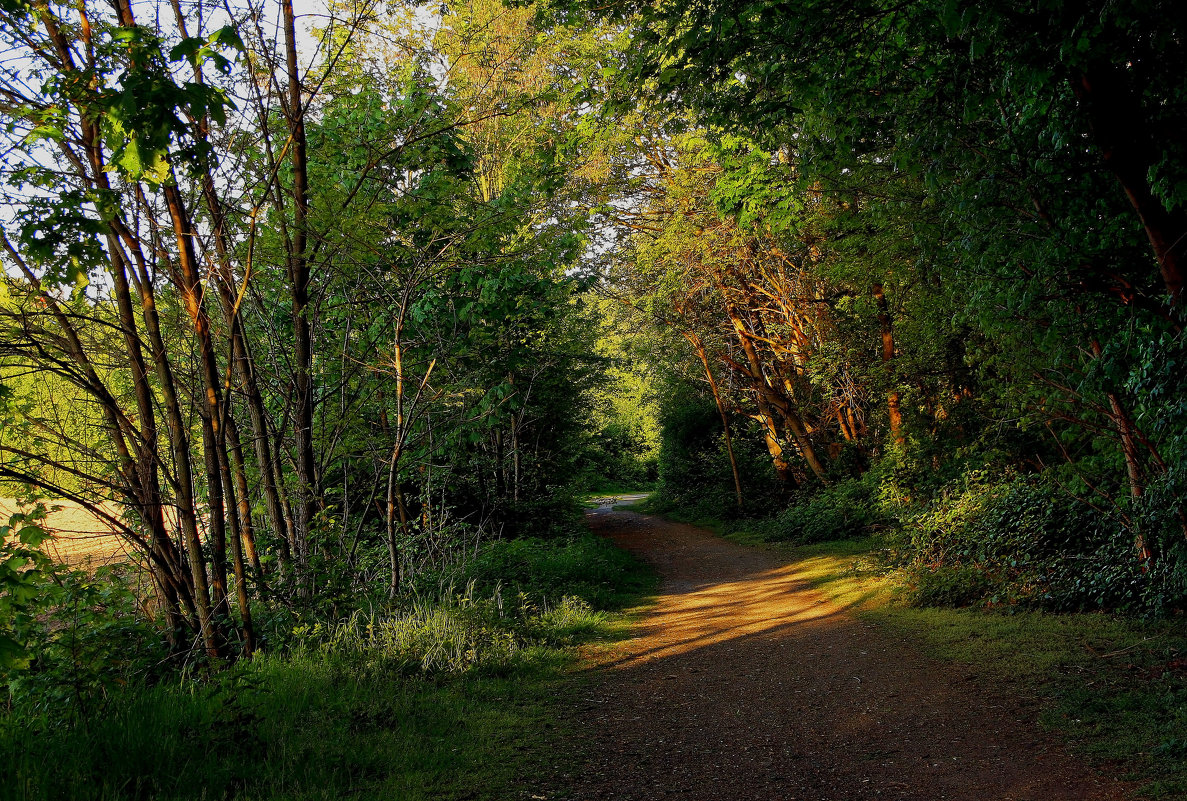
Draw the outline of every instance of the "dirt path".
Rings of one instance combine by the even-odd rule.
[[[608,657],[603,677],[577,713],[591,744],[592,762],[569,775],[570,787],[560,796],[575,799],[713,799],[797,799],[807,801],[874,799],[1063,801],[1067,799],[1125,799],[1128,787],[1095,775],[1040,731],[1023,703],[986,694],[966,670],[953,670],[922,657],[910,644],[854,619],[814,590],[778,554],[732,544],[697,529],[607,507],[589,515],[590,527],[654,564],[663,576],[657,605],[639,624],[633,638]]]

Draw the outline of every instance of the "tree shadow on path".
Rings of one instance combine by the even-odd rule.
[[[571,766],[564,788],[549,797],[579,799],[799,799],[803,801],[870,799],[1065,801],[1130,798],[1131,786],[1096,775],[1035,726],[1034,708],[1025,701],[985,692],[965,667],[946,666],[922,657],[913,645],[854,618],[813,588],[802,565],[784,562],[778,554],[733,544],[693,527],[605,507],[589,514],[590,527],[653,564],[663,577],[657,600],[636,625],[631,638],[610,650],[591,670],[597,671],[593,693],[574,714],[587,745],[588,764]]]

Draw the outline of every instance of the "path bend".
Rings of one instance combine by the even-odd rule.
[[[703,800],[862,801],[866,799],[915,799],[921,801],[1118,801],[1129,798],[1132,788],[1094,773],[1034,723],[1035,708],[1024,701],[986,692],[969,669],[944,666],[921,655],[911,643],[853,617],[811,587],[802,569],[778,553],[733,544],[697,528],[606,506],[588,514],[589,527],[653,564],[662,576],[658,598],[629,639],[602,659],[598,681],[575,714],[591,755],[589,763],[573,771],[561,796],[583,801],[676,799]]]

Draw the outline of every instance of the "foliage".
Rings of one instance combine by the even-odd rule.
[[[1180,606],[1185,599],[1174,556],[1143,566],[1131,557],[1134,544],[1117,535],[1118,521],[1100,513],[1045,482],[1019,477],[994,480],[976,471],[904,519],[896,544],[907,567],[908,599],[921,604],[964,605],[978,603],[1031,606],[1063,610],[1103,609],[1157,613]]]
[[[534,595],[537,603],[554,604],[557,599],[572,595],[596,610],[619,610],[625,601],[635,598],[650,587],[650,576],[632,557],[603,539],[585,532],[565,540],[514,539],[497,542],[482,550],[467,567],[466,575],[479,591],[490,593],[501,587],[509,598],[524,593]]]
[[[793,497],[786,509],[778,514],[770,523],[771,539],[805,544],[842,539],[860,539],[879,529],[896,522],[875,501],[878,473],[871,472],[859,478],[840,481],[814,492],[803,493]]]
[[[45,714],[83,719],[107,702],[112,691],[132,680],[150,680],[160,674],[167,658],[159,633],[143,619],[126,571],[104,567],[93,575],[58,564],[39,547],[51,536],[40,527],[46,511],[42,505],[27,513],[14,514],[7,525],[0,527],[0,638],[4,659],[0,666],[0,682],[6,694],[8,707],[20,709],[25,714]]]
[[[878,526],[902,526],[899,545],[923,597],[1155,612],[1181,607],[1187,527],[1183,511],[1182,262],[1170,243],[1187,237],[1187,218],[1179,186],[1184,150],[1166,123],[1183,119],[1186,98],[1173,68],[1186,57],[1168,3],[1054,3],[1020,9],[1008,3],[920,2],[806,3],[592,4],[560,1],[549,6],[560,19],[613,18],[635,33],[635,46],[609,75],[601,112],[607,124],[633,129],[634,147],[616,139],[617,157],[635,179],[617,195],[620,245],[611,259],[610,285],[654,328],[690,345],[655,357],[685,379],[708,381],[722,419],[752,418],[760,425],[738,424],[736,451],[763,442],[783,489],[756,493],[777,500],[761,513],[780,522],[755,524],[771,537],[816,538]],[[711,445],[712,415],[668,398],[663,420],[660,500],[696,505],[692,516],[726,516],[731,479]],[[763,471],[750,463],[736,482],[739,487]],[[1011,502],[1027,512],[1015,527],[1008,516]],[[737,507],[754,506],[754,493],[738,492]]]
[[[46,510],[42,507],[26,514],[19,513],[12,515],[4,526],[0,526],[0,627],[0,668],[6,672],[27,668],[32,658],[31,629],[45,599],[43,590],[53,586],[55,575],[60,569],[39,547],[49,536],[37,522],[45,518]]]

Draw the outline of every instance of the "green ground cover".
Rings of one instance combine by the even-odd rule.
[[[555,741],[578,739],[566,730],[564,704],[583,682],[571,670],[577,660],[572,646],[621,637],[629,620],[622,610],[640,599],[654,584],[647,569],[605,541],[586,534],[562,540],[514,540],[491,545],[469,565],[463,589],[326,624],[304,627],[287,654],[265,654],[211,677],[163,680],[154,686],[130,685],[109,693],[91,714],[67,720],[58,710],[11,710],[0,722],[0,798],[9,799],[435,799],[500,799],[532,791],[525,783],[542,782],[566,768]]]

